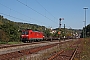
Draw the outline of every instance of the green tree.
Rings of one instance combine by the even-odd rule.
[[[8,42],[9,41],[9,37],[8,36],[4,31],[0,29],[0,41],[3,42]]]
[[[18,32],[18,28],[17,27],[12,24],[14,23],[7,23],[5,24],[4,24],[0,27],[2,27],[2,30],[6,32],[10,39],[10,41],[17,41],[19,38]]]
[[[85,28],[86,30],[86,37],[90,37],[90,24],[89,24],[85,27],[84,27],[81,33],[81,36],[82,38],[85,34]]]
[[[44,32],[44,34],[46,37],[50,37],[51,33],[50,34],[50,29],[46,29]]]
[[[86,31],[86,36],[89,37],[90,37],[90,23],[88,26],[87,24]]]

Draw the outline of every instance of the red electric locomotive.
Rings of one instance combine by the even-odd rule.
[[[32,31],[31,29],[27,30],[23,30],[22,33],[21,38],[22,42],[27,42],[38,41],[43,40],[44,37],[43,32],[36,31]]]

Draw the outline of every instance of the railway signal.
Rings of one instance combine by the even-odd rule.
[[[61,20],[64,20],[64,18],[60,18],[59,21],[59,33],[58,31],[59,37],[59,41],[60,43],[60,39],[61,29]]]

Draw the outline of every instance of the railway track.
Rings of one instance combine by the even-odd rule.
[[[0,44],[0,49],[13,47],[21,46],[28,45],[37,44],[50,42],[51,41],[40,41],[42,42],[37,42],[27,43],[15,44]],[[56,41],[58,40],[53,40],[53,42]]]
[[[28,45],[37,44],[44,43],[48,43],[45,41],[41,42],[36,42],[28,43],[16,44],[11,44],[13,45],[9,44],[2,44],[0,45],[0,49],[13,47],[21,46]]]
[[[75,49],[73,50],[65,51],[63,50],[57,53],[53,56],[46,60],[73,60],[74,57],[77,51],[77,49]]]
[[[48,60],[73,60],[74,57],[77,52],[78,48],[79,48],[78,43],[79,45],[81,40],[78,41],[74,43],[69,46],[69,49],[62,50],[56,53],[47,59]]]
[[[0,55],[0,59],[3,60],[12,60],[12,59],[20,57],[26,55],[32,54],[36,52],[50,48],[57,45],[58,44],[50,44],[52,45],[48,45],[35,48],[27,49],[19,51],[17,51],[5,54]]]
[[[56,43],[55,42],[54,43],[52,42],[52,43],[48,43],[46,44],[43,42],[46,45],[41,45],[42,46],[34,47],[32,46],[33,48],[24,49],[25,47],[22,50],[21,49],[20,50],[19,49],[17,50],[15,49],[17,51],[13,51],[11,52],[11,51],[0,55],[0,58],[1,60],[12,60],[12,59],[15,60],[16,58],[19,58],[19,57],[25,56],[25,55],[29,55],[55,46],[59,44],[63,44],[69,41],[61,42],[60,43]],[[21,46],[21,45],[10,46],[10,47]],[[27,44],[22,44],[22,45],[27,45]],[[6,48],[3,48],[3,49],[6,49]],[[40,45],[40,44],[37,44]],[[29,47],[29,46],[26,46]],[[8,47],[9,48],[9,46]],[[35,43],[36,44],[36,43]],[[34,44],[33,44],[34,45]],[[35,45],[36,46],[36,45]],[[12,50],[12,49],[11,50]]]

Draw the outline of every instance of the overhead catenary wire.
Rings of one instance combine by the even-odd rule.
[[[26,4],[18,0],[15,1],[17,1],[30,9],[44,17],[48,19],[49,20],[50,20],[55,24],[56,24],[55,21],[52,20],[46,16],[37,11]]]
[[[0,3],[0,5],[1,5],[9,9],[18,13],[25,16],[27,15],[24,15],[24,14],[17,11],[13,9],[12,9],[9,7],[5,5]],[[28,18],[33,19],[31,17]],[[29,16],[27,16],[27,17],[28,17]]]
[[[26,21],[26,20],[19,18],[9,15],[4,13],[0,13],[0,14],[11,17],[15,19],[22,20],[22,21]]]
[[[15,19],[25,21],[24,19],[19,18],[9,15],[4,13],[0,13],[0,14],[11,17]]]
[[[56,19],[57,18],[53,15],[43,6],[36,0],[35,1],[46,11],[53,17]]]
[[[17,13],[27,17],[33,20],[37,21],[35,18],[32,18],[26,15],[15,10],[1,3],[0,4],[1,5],[7,8],[11,11],[11,10]],[[26,20],[15,17],[14,17],[9,14],[10,15],[2,13],[3,14],[7,16],[11,17],[15,19],[19,19],[25,21],[26,21]],[[39,21],[40,23],[44,23],[40,21]],[[48,23],[43,22],[46,24]],[[28,22],[30,22],[29,20]]]

